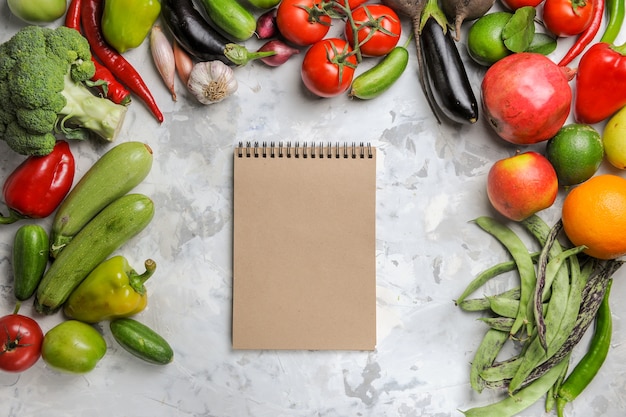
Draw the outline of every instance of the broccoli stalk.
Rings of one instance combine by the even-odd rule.
[[[57,134],[62,134],[68,139],[84,139],[94,134],[108,141],[114,140],[122,125],[127,108],[92,93],[84,83],[96,74],[88,42],[78,31],[63,26],[53,29],[33,25],[23,27],[11,39],[0,45],[0,138],[4,139],[11,149],[23,155],[47,155],[53,150]]]
[[[59,112],[63,117],[59,124],[60,128],[65,134],[66,137],[80,139],[84,138],[85,128],[89,132],[94,133],[106,140],[113,141],[116,137],[122,125],[126,113],[127,107],[116,104],[110,100],[96,96],[82,84],[74,82],[68,74],[65,75],[65,87],[61,92],[66,100],[66,104]],[[81,128],[77,131],[68,127],[67,122],[71,125],[80,127]]]

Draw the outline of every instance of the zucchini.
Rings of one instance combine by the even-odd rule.
[[[256,19],[251,13],[236,0],[200,0],[210,20],[229,37],[236,41],[244,41],[252,37],[256,29]]]
[[[127,193],[145,179],[152,167],[153,155],[151,148],[147,144],[131,141],[122,143],[112,148],[101,157],[85,174],[67,196],[57,211],[53,220],[50,237],[50,256],[55,259],[63,249],[84,226],[98,213],[110,203]]]
[[[35,303],[35,308],[39,313],[52,314],[59,309],[71,293],[95,267],[103,261],[114,251],[145,228],[153,218],[154,212],[154,205],[151,199],[141,194],[127,194],[112,202],[83,227],[53,262],[48,270],[44,275],[37,289]]]
[[[42,278],[48,263],[48,256],[49,238],[47,233],[42,226],[35,224],[28,224],[20,227],[15,234],[12,252],[12,264],[14,280],[14,295],[18,300],[23,301],[29,299],[34,293],[38,285]]]
[[[351,88],[350,97],[355,97],[361,99],[371,99],[377,97],[392,86],[400,77],[406,69],[409,59],[409,54],[406,48],[398,45],[377,64],[354,79]]]
[[[161,336],[149,327],[132,318],[121,318],[110,321],[110,329],[115,340],[127,351],[137,357],[147,362],[155,364],[164,365],[173,361],[174,352],[168,342]]]

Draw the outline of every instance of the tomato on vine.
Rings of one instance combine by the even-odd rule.
[[[591,23],[595,6],[593,0],[545,0],[542,19],[547,30],[557,36],[573,36],[582,33]]]
[[[539,5],[543,0],[501,0],[502,4],[507,8],[512,10],[516,10],[522,7],[528,6],[533,7],[535,7]]]
[[[287,40],[295,45],[304,46],[310,45],[324,38],[329,31],[331,24],[331,18],[325,9],[328,4],[318,0],[282,0],[278,7],[276,18],[276,24],[281,35]]]
[[[303,82],[309,91],[321,97],[331,97],[336,96],[344,92],[350,87],[357,64],[357,59],[350,44],[342,39],[336,38],[328,38],[317,42],[309,48],[304,57],[302,64],[301,75]]]
[[[32,318],[15,313],[0,318],[0,369],[10,372],[22,372],[34,365],[38,360],[41,354],[41,348],[43,340],[43,333],[38,323]]]
[[[389,7],[382,4],[367,4],[352,10],[352,19],[357,32],[358,43],[360,46],[360,51],[363,56],[383,56],[389,53],[398,44],[402,30],[402,25],[400,19],[394,10]],[[351,42],[354,38],[354,29],[351,21],[347,18],[345,28],[345,35],[347,40]]]

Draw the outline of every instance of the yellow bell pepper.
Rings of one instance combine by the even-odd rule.
[[[96,323],[101,321],[132,316],[144,310],[147,305],[148,295],[144,284],[153,274],[156,268],[156,263],[150,259],[145,261],[146,271],[140,275],[130,266],[125,257],[115,256],[99,264],[79,285],[70,295],[64,306],[64,312],[67,317],[89,323]]]

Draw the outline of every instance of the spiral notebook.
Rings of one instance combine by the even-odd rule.
[[[347,350],[374,350],[376,341],[375,207],[376,203],[376,149],[368,144],[333,144],[303,145],[287,143],[251,144],[239,144],[234,153],[233,292],[232,344],[234,349]]]

